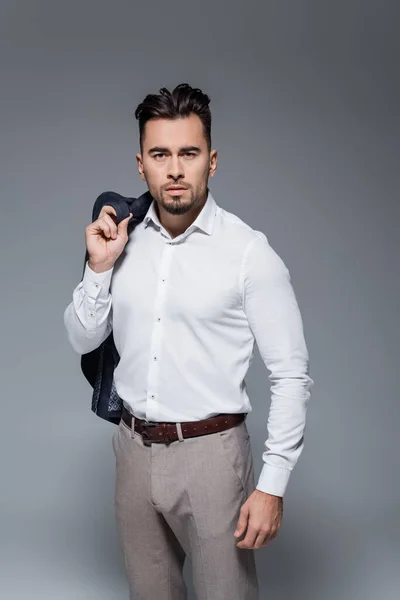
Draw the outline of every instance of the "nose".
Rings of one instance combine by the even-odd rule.
[[[174,178],[172,179],[177,180],[184,177],[184,173],[182,164],[180,160],[179,156],[172,156],[170,160],[168,162],[168,171],[167,176],[170,178]]]

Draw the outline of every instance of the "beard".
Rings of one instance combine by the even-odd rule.
[[[164,210],[170,214],[179,215],[187,213],[197,205],[202,202],[208,191],[208,180],[205,183],[199,184],[197,188],[194,190],[190,188],[184,190],[181,196],[170,196],[166,190],[160,190],[156,198],[153,194],[158,204],[162,206]]]

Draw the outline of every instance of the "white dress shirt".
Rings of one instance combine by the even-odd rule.
[[[209,190],[207,200],[196,220],[181,234],[173,239],[159,221],[153,201],[144,219],[133,229],[123,252],[112,268],[102,273],[96,273],[86,264],[83,280],[74,288],[72,301],[65,310],[64,319],[69,341],[78,354],[88,353],[99,346],[112,330],[120,361],[114,371],[115,388],[126,406],[136,417],[150,421],[186,422],[203,419],[223,413],[248,413],[252,410],[244,379],[252,360],[256,341],[263,361],[270,372],[271,406],[259,417],[265,420],[268,437],[262,457],[264,463],[256,488],[283,497],[291,472],[303,450],[306,410],[313,381],[308,374],[308,353],[304,337],[302,320],[287,267],[270,245],[265,234],[252,228],[235,215],[218,206]]]

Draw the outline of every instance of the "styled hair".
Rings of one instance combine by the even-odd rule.
[[[186,83],[181,83],[175,87],[172,92],[164,87],[160,89],[159,94],[148,94],[142,102],[137,107],[135,111],[135,116],[139,123],[140,148],[142,152],[144,130],[146,122],[153,118],[157,118],[174,119],[188,116],[192,113],[196,114],[201,120],[205,137],[207,143],[208,151],[211,151],[211,112],[209,107],[210,99],[208,95],[204,93],[198,88],[194,88]]]

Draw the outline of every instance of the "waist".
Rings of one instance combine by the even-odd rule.
[[[195,421],[177,422],[151,422],[135,417],[134,418],[134,431],[141,435],[146,445],[159,442],[168,443],[187,437],[195,437],[209,434],[228,429],[239,424],[245,420],[247,413],[222,413],[212,417]],[[122,419],[129,428],[132,428],[132,423],[133,415],[124,404],[122,414]]]

